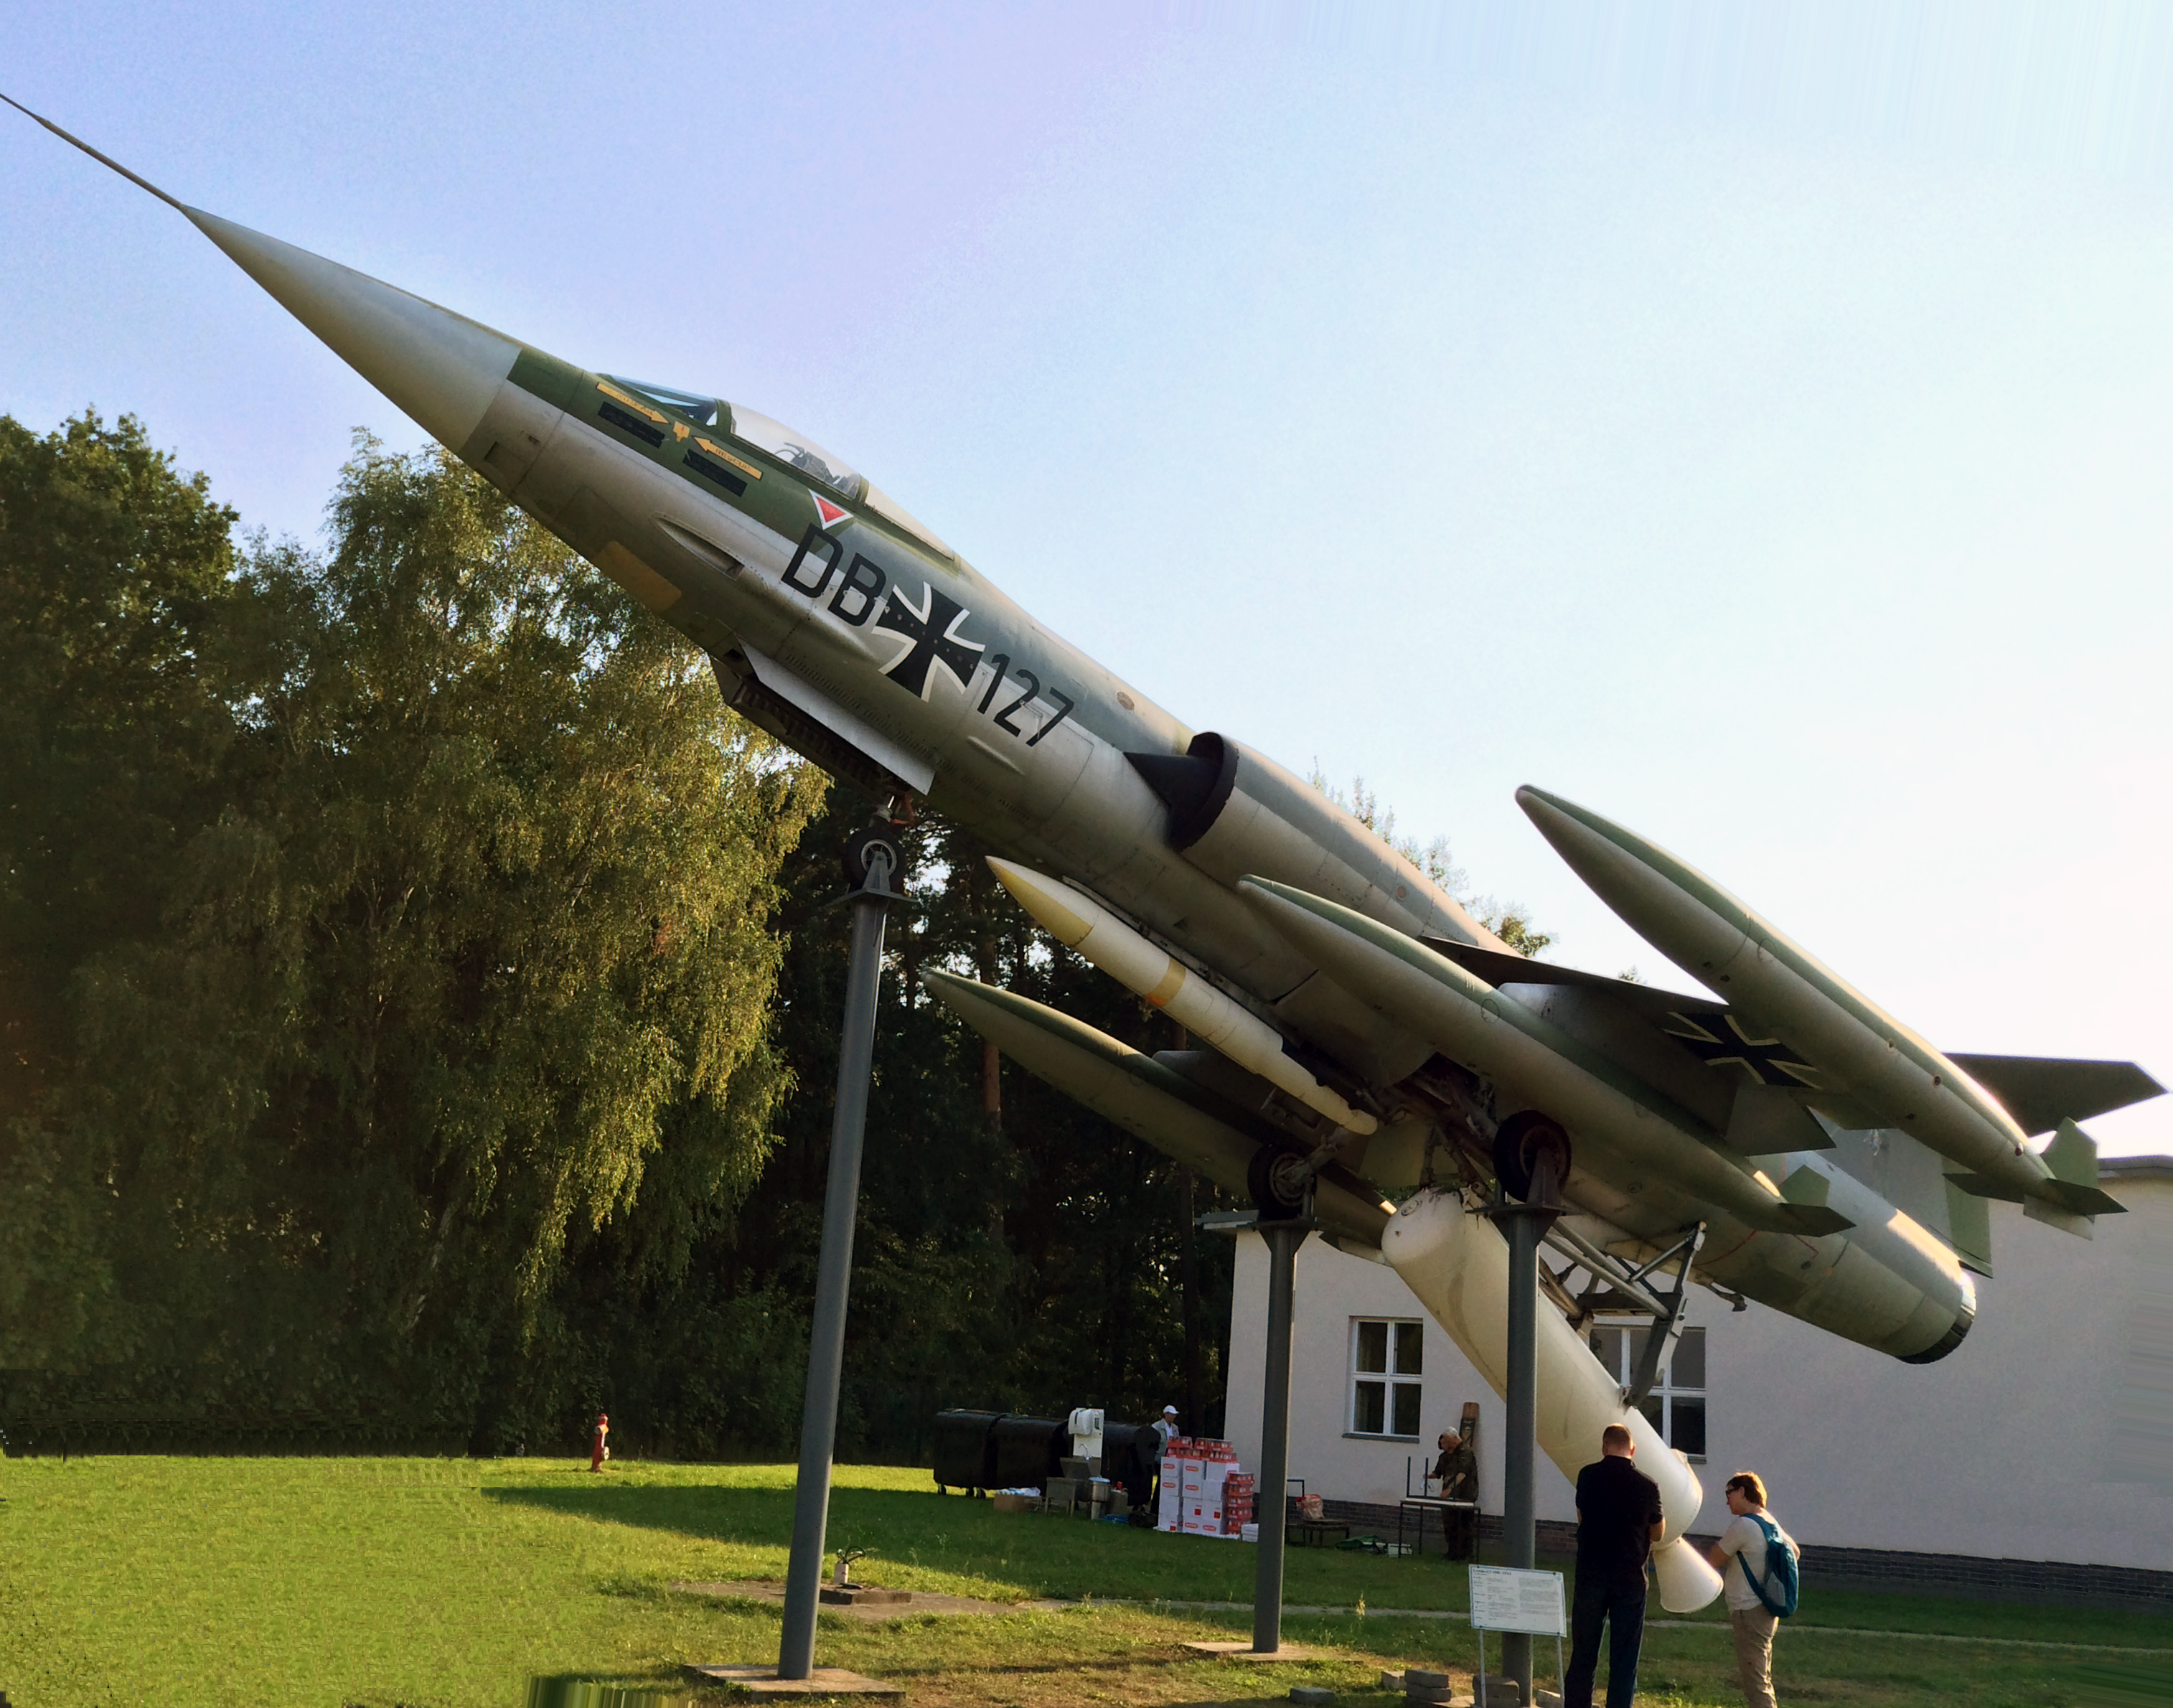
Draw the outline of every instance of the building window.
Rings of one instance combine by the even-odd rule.
[[[1349,1431],[1353,1435],[1393,1439],[1418,1439],[1421,1431],[1423,1324],[1416,1320],[1352,1319],[1351,1338],[1351,1393]]]
[[[1657,1382],[1640,1409],[1668,1445],[1699,1461],[1706,1452],[1706,1330],[1685,1327],[1679,1337],[1671,1359],[1663,1367]],[[1593,1354],[1621,1386],[1627,1387],[1644,1353],[1652,1328],[1612,1325],[1603,1323],[1591,1329],[1589,1341]]]

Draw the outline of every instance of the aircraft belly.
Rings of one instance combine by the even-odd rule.
[[[1144,901],[1152,888],[1161,864],[1149,852],[1157,840],[1162,806],[1116,747],[1075,724],[1059,728],[1054,739],[1064,746],[1060,762],[1040,761],[1051,777],[1066,779],[1062,793],[1033,829],[1047,842],[1076,850],[1067,872],[1106,894],[1122,894]]]
[[[1103,901],[1262,1003],[1270,1003],[1309,976],[1313,970],[1260,924],[1232,893],[1170,850],[1162,834],[1164,808],[1119,749],[1091,729],[1067,721],[1037,749],[1018,757],[1019,769],[999,768],[990,757],[955,741],[944,754],[931,799],[1003,853],[1085,885]]]
[[[930,771],[938,744],[933,740],[926,707],[901,691],[886,694],[869,692],[871,682],[881,683],[869,646],[860,631],[846,628],[819,614],[809,617],[789,631],[777,654],[786,666],[890,740],[917,755]]]

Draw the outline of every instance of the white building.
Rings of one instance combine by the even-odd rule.
[[[1908,1366],[1754,1303],[1741,1311],[1694,1286],[1683,1341],[1661,1393],[1667,1437],[1699,1465],[1707,1500],[1696,1531],[1719,1529],[1724,1477],[1745,1468],[1766,1478],[1776,1515],[1806,1547],[1806,1573],[1997,1592],[2002,1587],[2173,1609],[2173,1158],[2107,1159],[2105,1180],[2129,1213],[2100,1219],[2086,1242],[1992,1204],[1994,1279],[1980,1279],[1977,1317],[1964,1344],[1937,1364]],[[1478,1402],[1483,1509],[1500,1514],[1504,1406],[1391,1269],[1311,1240],[1297,1258],[1290,1472],[1329,1501],[1389,1509],[1431,1462],[1435,1436]],[[1241,1237],[1233,1294],[1227,1431],[1245,1465],[1258,1465],[1267,1273],[1264,1242]],[[1541,1457],[1537,1506],[1542,1522],[1574,1523],[1572,1484]],[[1394,1510],[1355,1514],[1372,1525],[1394,1525]],[[1606,1342],[1616,1359],[1627,1350],[1620,1328]]]

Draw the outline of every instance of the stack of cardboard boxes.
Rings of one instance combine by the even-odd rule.
[[[1162,1462],[1157,1528],[1175,1533],[1238,1538],[1243,1527],[1253,1522],[1253,1479],[1238,1469],[1234,1450],[1225,1441],[1178,1437],[1171,1440]]]
[[[1237,1536],[1242,1539],[1257,1541],[1254,1490],[1254,1476],[1233,1469],[1224,1481],[1222,1506],[1225,1534]]]

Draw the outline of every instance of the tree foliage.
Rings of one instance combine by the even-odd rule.
[[[100,1366],[115,1404],[474,1419],[489,1376],[533,1352],[574,1250],[609,1231],[634,1267],[666,1275],[686,1263],[704,1219],[736,1206],[758,1177],[788,1074],[768,1029],[781,948],[769,925],[779,865],[821,797],[820,779],[726,718],[699,660],[604,580],[452,464],[359,447],[333,502],[329,553],[261,543],[235,559],[226,515],[148,446],[138,424],[84,419],[42,440],[8,422],[0,439],[0,670],[8,684],[4,978],[30,1016],[14,1057],[0,1210],[0,1362],[75,1382]]]

